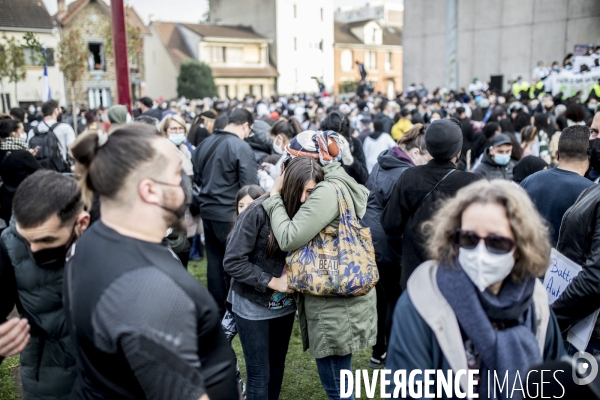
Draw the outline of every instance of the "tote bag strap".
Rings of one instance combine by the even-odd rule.
[[[335,188],[339,207],[340,218],[347,213],[349,216],[349,222],[353,224],[356,220],[354,217],[352,208],[350,206],[343,189],[341,185],[333,180],[328,180]]]

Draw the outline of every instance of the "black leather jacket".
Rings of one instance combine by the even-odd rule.
[[[558,251],[576,263],[582,266],[582,270],[566,288],[552,306],[563,335],[575,323],[586,317],[600,307],[600,185],[594,185],[583,192],[572,207],[565,213],[561,225],[557,247]],[[600,341],[600,327],[597,321],[592,337],[596,341]]]

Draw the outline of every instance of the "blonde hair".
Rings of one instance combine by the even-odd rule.
[[[185,133],[187,136],[188,130],[187,125],[185,121],[181,116],[174,114],[170,114],[166,116],[165,116],[161,122],[160,121],[159,130],[160,132],[163,136],[168,138],[168,133],[167,131],[169,127],[171,121],[174,121],[184,127]]]
[[[472,204],[486,204],[493,203],[503,206],[516,243],[515,256],[516,261],[511,274],[514,280],[518,282],[527,277],[538,277],[543,275],[549,264],[551,246],[549,240],[548,229],[524,190],[507,181],[501,180],[481,180],[459,190],[456,196],[446,201],[430,220],[423,224],[423,232],[427,238],[427,248],[430,258],[441,264],[454,265],[454,261],[458,256],[458,248],[454,240],[456,230],[461,227],[462,214]]]

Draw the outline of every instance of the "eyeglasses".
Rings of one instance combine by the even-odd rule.
[[[185,128],[181,126],[173,126],[168,128],[168,131],[173,132],[185,132]]]
[[[250,127],[250,132],[248,136],[249,137],[253,137],[255,134],[255,130],[254,132],[253,127]]]
[[[461,229],[457,229],[454,236],[455,242],[459,247],[467,249],[475,249],[483,238],[486,247],[489,252],[495,254],[506,254],[513,250],[515,246],[515,242],[509,238],[493,234],[483,237],[472,231],[466,231]]]

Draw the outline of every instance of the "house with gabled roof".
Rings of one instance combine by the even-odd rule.
[[[161,97],[168,99],[177,97],[177,80],[181,63],[186,60],[195,60],[203,62],[211,67],[213,76],[220,98],[242,98],[246,95],[252,95],[259,98],[268,97],[275,93],[275,85],[278,74],[269,57],[269,49],[270,39],[258,34],[250,28],[246,27],[218,25],[152,21],[149,26],[151,35],[145,43],[147,90],[148,95],[153,98]]]
[[[48,76],[51,96],[62,104],[66,103],[63,77],[58,68],[57,60],[55,58],[55,51],[60,40],[59,32],[55,25],[42,0],[0,0],[0,36],[14,37],[20,44],[24,44],[23,36],[28,32],[32,32],[43,46],[47,48]],[[2,111],[6,112],[13,107],[21,107],[26,108],[31,104],[38,104],[42,101],[43,85],[42,79],[43,73],[43,66],[37,57],[32,57],[32,50],[24,48],[27,74],[25,80],[17,83],[9,83],[8,79],[4,78],[4,95],[0,95]]]
[[[116,76],[115,71],[113,49],[107,48],[104,33],[111,23],[111,16],[110,5],[103,0],[76,0],[65,6],[65,0],[58,0],[58,12],[54,17],[63,34],[76,29],[86,42],[89,52],[87,68],[83,78],[77,85],[75,91],[75,99],[78,104],[85,105],[89,108],[109,107],[116,102]],[[145,76],[143,46],[138,54],[129,54],[130,79],[132,98],[145,97]],[[126,21],[128,25],[132,25],[140,28],[144,42],[151,33],[132,7],[126,6]],[[71,94],[67,92],[69,103],[71,102]]]

